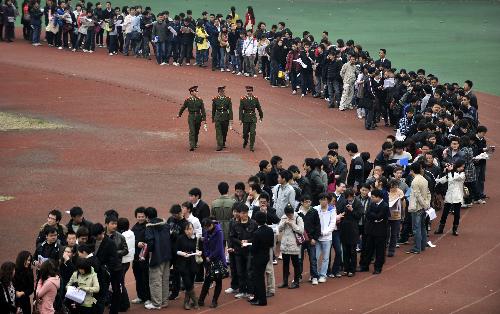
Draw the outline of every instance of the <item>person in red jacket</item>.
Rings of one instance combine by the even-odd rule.
[[[245,30],[252,30],[252,34],[254,29],[255,23],[255,18],[253,10],[254,9],[250,6],[248,6],[247,11],[245,15],[245,21],[244,26]]]

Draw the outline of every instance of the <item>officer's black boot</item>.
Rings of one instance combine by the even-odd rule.
[[[434,233],[435,234],[443,234],[443,231],[445,226],[444,224],[440,224],[438,228]]]

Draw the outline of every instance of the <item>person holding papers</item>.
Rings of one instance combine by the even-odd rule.
[[[389,205],[390,215],[388,224],[389,230],[388,234],[389,238],[388,257],[393,257],[394,255],[400,229],[401,219],[402,221],[405,212],[406,204],[405,200],[404,193],[399,187],[400,185],[400,181],[396,179],[389,180]]]
[[[199,239],[195,235],[193,224],[191,222],[187,222],[183,230],[184,234],[180,235],[176,243],[176,253],[179,257],[177,260],[177,266],[184,284],[185,290],[184,308],[188,311],[191,307],[198,308],[198,303],[194,291],[194,281],[198,266],[195,257],[197,255],[201,256],[201,252],[199,249],[198,243]]]
[[[288,287],[290,289],[299,288],[300,271],[300,267],[299,263],[301,246],[302,243],[298,243],[297,236],[302,236],[304,232],[304,223],[302,217],[295,212],[293,207],[290,204],[285,207],[283,216],[282,216],[278,226],[279,231],[282,235],[280,250],[283,257],[283,283],[277,287],[282,288]],[[294,272],[294,279],[291,285],[288,285],[289,267],[290,260],[292,261]]]

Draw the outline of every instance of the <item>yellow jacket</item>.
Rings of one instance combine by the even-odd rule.
[[[200,50],[205,50],[209,49],[207,37],[209,36],[203,27],[197,27],[196,30],[196,37],[203,38],[203,41],[200,43],[196,43],[197,45],[197,49]]]

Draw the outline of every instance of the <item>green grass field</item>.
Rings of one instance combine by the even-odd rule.
[[[330,39],[334,41],[339,38],[346,40],[352,39],[376,57],[379,48],[387,48],[388,57],[396,68],[416,69],[423,67],[429,72],[439,77],[441,81],[457,82],[461,85],[465,79],[473,80],[476,89],[493,94],[500,95],[500,84],[495,80],[500,73],[500,64],[497,59],[500,54],[500,1],[461,1],[443,0],[439,1],[383,0],[374,1],[364,0],[292,0],[284,1],[262,0],[241,1],[209,0],[179,0],[175,1],[167,0],[114,0],[113,5],[130,5],[139,4],[152,7],[154,12],[169,10],[172,15],[191,8],[197,18],[203,10],[213,13],[227,14],[231,5],[236,5],[238,15],[243,18],[247,5],[253,5],[257,21],[265,21],[269,27],[279,21],[285,21],[287,25],[300,38],[303,30],[308,30],[318,39],[323,30],[329,31]]]

